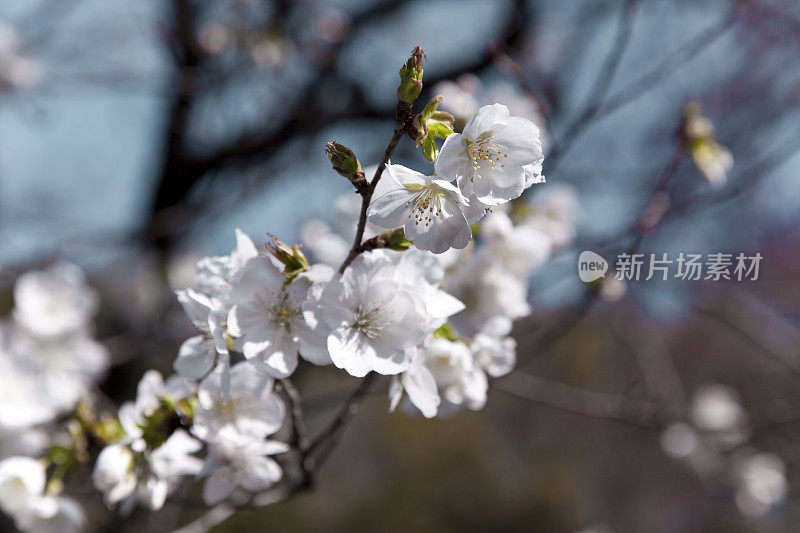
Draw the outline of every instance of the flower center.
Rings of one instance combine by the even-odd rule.
[[[299,309],[290,309],[285,294],[280,301],[270,303],[267,307],[267,316],[272,321],[283,327],[288,332],[290,329],[290,322],[300,313]]]
[[[359,306],[356,311],[356,318],[351,327],[371,339],[375,338],[389,325],[389,321],[382,314],[379,308],[364,309],[363,306]]]
[[[227,402],[221,401],[217,402],[215,406],[215,411],[218,417],[228,421],[235,421],[238,408],[237,402],[234,398],[230,398]]]
[[[491,170],[495,170],[495,165],[504,166],[501,162],[503,159],[508,157],[508,153],[503,150],[503,145],[494,143],[495,136],[492,135],[473,142],[467,142],[467,152],[472,164],[475,177],[479,178],[483,177],[479,173],[481,166],[484,162],[491,167]]]
[[[425,185],[421,186],[418,193],[410,200],[406,203],[405,207],[411,210],[407,218],[413,218],[415,226],[423,222],[427,228],[432,221],[434,217],[442,214],[441,202],[441,198],[444,194],[440,188],[430,182]]]

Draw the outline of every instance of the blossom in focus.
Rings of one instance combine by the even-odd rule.
[[[301,239],[304,245],[304,250],[309,251],[315,260],[337,269],[346,258],[354,238],[360,210],[361,198],[352,192],[348,192],[337,196],[333,203],[333,218],[330,224],[315,218],[310,219],[304,223],[301,229]],[[395,186],[395,182],[384,173],[373,194],[373,198],[377,198],[387,193]],[[368,220],[365,226],[364,239],[369,239],[383,232],[384,228],[379,227]],[[365,179],[371,183],[378,165],[364,168]]]
[[[404,252],[376,251],[372,253],[384,255],[395,264],[393,279],[407,287],[412,287],[424,304],[429,322],[428,326],[431,330],[435,330],[444,324],[449,317],[464,310],[464,304],[440,288],[445,276],[445,271],[441,261],[441,256],[417,249],[410,249]]]
[[[446,138],[435,164],[437,175],[447,180],[456,179],[463,194],[468,198],[474,194],[478,201],[488,206],[503,204],[520,196],[525,189],[534,183],[542,182],[541,166],[544,158],[537,126],[527,119],[509,116],[508,108],[501,104],[493,104],[480,109],[464,128],[463,133],[454,133]]]
[[[408,368],[411,361],[409,350],[415,347],[432,331],[425,304],[415,286],[395,281],[396,268],[391,259],[380,250],[361,254],[342,275],[322,283],[318,300],[309,300],[303,306],[303,311],[309,324],[313,324],[318,333],[326,337],[331,359],[336,366],[344,369],[353,376],[362,377],[371,371],[389,375],[401,372]]]
[[[403,227],[406,237],[414,242],[415,247],[437,253],[441,253],[451,248],[465,248],[473,234],[461,208],[467,203],[459,190],[447,180],[439,179],[435,176],[427,176],[402,166],[388,164],[386,168],[387,177],[394,181],[394,186],[389,192],[372,200],[368,213],[370,222],[382,227],[389,228]]]
[[[443,96],[443,101],[440,108],[451,113],[456,119],[457,128],[462,129],[469,119],[484,105],[501,102],[508,107],[511,114],[528,119],[540,129],[540,138],[545,154],[548,150],[549,140],[546,129],[546,121],[543,111],[543,106],[537,98],[520,91],[511,84],[503,81],[491,82],[486,84],[479,78],[472,74],[465,74],[460,76],[454,81],[446,80],[435,85],[432,92]]]
[[[390,411],[394,411],[401,400],[405,391],[409,402],[415,407],[428,419],[436,416],[441,400],[439,395],[437,383],[433,375],[426,365],[427,353],[421,349],[416,349],[411,363],[408,369],[397,376],[393,376],[390,385],[389,393],[390,403]]]
[[[231,285],[230,300],[232,304],[227,320],[229,333],[234,337],[241,338],[242,352],[251,364],[259,370],[277,378],[288,377],[298,365],[298,351],[317,352],[314,336],[304,319],[301,308],[311,284],[308,278],[300,275],[287,285],[284,274],[265,256],[257,256],[249,260],[237,273]]]

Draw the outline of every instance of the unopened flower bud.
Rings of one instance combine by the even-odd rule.
[[[449,323],[445,323],[432,333],[434,338],[450,340],[449,341],[453,342],[460,342],[462,339],[458,334],[453,326]]]
[[[710,184],[714,186],[720,186],[724,184],[727,177],[727,172],[733,167],[733,158],[729,150],[715,140],[714,128],[710,120],[702,114],[700,104],[696,102],[689,102],[684,111],[684,118],[681,130],[682,139],[696,166]]]
[[[434,161],[438,155],[438,147],[434,141],[438,138],[444,139],[448,136],[453,133],[454,121],[454,117],[448,113],[436,110],[444,97],[437,95],[428,102],[422,112],[414,116],[408,128],[408,132],[411,137],[415,139],[416,146],[420,147],[424,156],[430,161]]]
[[[382,234],[382,238],[384,238],[386,242],[386,248],[396,251],[404,251],[411,247],[413,243],[406,238],[402,228],[399,228]]]
[[[284,275],[291,279],[300,273],[308,269],[309,265],[308,261],[302,252],[300,245],[296,245],[290,246],[277,239],[274,235],[268,234],[272,242],[267,241],[266,246],[269,252],[284,265]]]
[[[414,139],[418,147],[420,142],[427,134],[427,129],[425,121],[423,118],[422,114],[415,114],[412,118],[407,130],[408,133],[411,138]]]
[[[409,106],[413,105],[422,90],[422,85],[423,71],[422,64],[427,58],[425,52],[418,46],[412,50],[412,54],[400,70],[400,75],[401,81],[397,93],[398,101]]]
[[[328,142],[325,149],[334,170],[342,176],[346,178],[355,184],[359,184],[364,183],[365,177],[360,163],[352,150],[338,143],[332,142]]]

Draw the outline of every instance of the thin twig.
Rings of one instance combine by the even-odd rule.
[[[550,171],[557,167],[563,155],[568,151],[577,135],[588,126],[600,110],[620,63],[622,57],[629,44],[632,31],[635,9],[637,5],[637,0],[627,0],[623,7],[617,33],[611,49],[590,92],[586,102],[577,117],[568,125],[562,139],[550,151],[548,158],[550,162]]]
[[[358,386],[345,402],[334,419],[317,437],[310,445],[307,453],[312,471],[317,469],[327,458],[347,425],[358,411],[361,401],[367,394],[371,385],[377,377],[376,373],[371,373],[362,379]]]
[[[297,447],[303,454],[308,447],[308,440],[301,400],[299,392],[289,378],[284,378],[279,381],[280,385],[283,390],[288,401],[292,418],[292,435],[290,444]]]
[[[362,193],[362,200],[357,228],[353,243],[347,257],[338,270],[341,275],[354,259],[359,255],[367,219],[367,213],[372,196],[386,166],[405,131],[406,127],[405,119],[398,118],[393,135],[389,143],[370,183]]]
[[[662,426],[655,420],[654,415],[658,406],[647,402],[639,402],[620,395],[596,392],[542,379],[520,371],[515,371],[507,376],[492,383],[493,388],[534,403],[587,417],[611,420],[644,429],[658,429]]]
[[[173,533],[205,533],[224,522],[234,514],[237,510],[236,506],[226,503],[222,503],[213,507],[196,520],[180,528],[173,531]]]
[[[605,98],[599,99],[597,108],[592,110],[586,108],[573,123],[568,126],[563,140],[551,149],[548,159],[550,160],[550,170],[557,166],[563,156],[590,124],[617,109],[634,101],[645,94],[665,78],[674,73],[679,66],[690,61],[730,30],[746,10],[750,2],[745,2],[742,7],[733,8],[730,15],[722,19],[719,23],[704,30],[669,54],[656,66],[636,81]],[[617,35],[617,44],[625,37],[622,25]],[[613,62],[614,54],[613,49],[608,64],[617,69]]]

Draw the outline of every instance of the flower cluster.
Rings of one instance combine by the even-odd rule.
[[[333,365],[358,378],[373,373],[391,376],[391,408],[402,402],[429,417],[463,408],[478,409],[485,403],[489,377],[510,372],[515,360],[515,342],[509,337],[513,320],[529,311],[525,299],[527,276],[547,259],[558,238],[543,220],[553,221],[551,214],[516,224],[502,211],[530,185],[541,180],[542,151],[535,125],[510,115],[503,105],[482,107],[461,133],[448,135],[434,162],[435,175],[429,176],[386,162],[386,180],[372,184],[349,149],[330,142],[328,151],[335,168],[364,192],[370,187],[366,238],[381,236],[382,229],[404,229],[406,244],[396,248],[389,237],[358,253],[337,272],[333,269],[347,256],[346,235],[335,236],[328,227],[310,248],[330,263],[310,264],[298,246],[290,247],[273,238],[264,254],[239,230],[236,247],[230,255],[201,259],[192,286],[176,294],[198,334],[184,341],[173,364],[176,374],[164,382],[158,374],[148,373],[140,383],[136,401],[122,406],[119,418],[124,437],[104,448],[96,464],[94,479],[109,505],[160,507],[183,475],[205,477],[203,496],[208,505],[227,499],[239,488],[246,492],[262,491],[282,478],[281,466],[269,456],[288,452],[288,445],[269,438],[283,426],[286,409],[274,382],[292,376],[302,359],[314,365]],[[494,209],[484,222],[482,245],[469,248],[473,225]],[[338,203],[341,217],[357,225],[356,204]],[[170,416],[181,427],[168,436],[157,431]],[[498,291],[497,272],[512,288]],[[524,210],[542,214],[533,203]],[[493,298],[481,298],[474,290],[485,292]],[[496,298],[515,298],[512,305]]]
[[[87,286],[83,273],[78,267],[67,263],[58,263],[43,271],[31,271],[19,276],[14,289],[15,306],[9,319],[0,325],[0,456],[41,451],[41,447],[36,444],[47,425],[60,415],[71,411],[93,383],[103,376],[109,363],[107,349],[92,338],[91,321],[97,309],[98,297],[94,290]]]
[[[74,499],[64,496],[51,494],[46,490],[46,471],[44,462],[25,456],[12,456],[0,462],[0,510],[14,518],[16,526],[22,531],[67,533],[80,530],[86,521],[82,508]]]
[[[480,220],[490,208],[505,204],[517,198],[533,184],[543,182],[542,169],[543,156],[538,127],[527,119],[511,116],[507,107],[501,104],[493,104],[480,109],[464,127],[463,133],[453,133],[447,137],[435,161],[433,175],[428,176],[399,165],[387,165],[387,172],[393,183],[389,191],[377,197],[370,206],[369,219],[375,225],[386,228],[403,227],[406,236],[418,248],[440,254],[452,248],[461,249],[466,247],[472,236],[470,225]]]
[[[105,351],[85,333],[98,301],[74,266],[58,265],[47,272],[24,275],[18,282],[13,326],[1,328],[0,364],[20,366],[0,376],[0,391],[16,387],[0,407],[0,426],[45,423],[58,414],[72,412],[71,444],[52,448],[47,460],[16,458],[0,464],[0,503],[22,529],[35,530],[28,520],[58,519],[78,528],[83,516],[71,501],[57,496],[63,468],[45,484],[45,470],[57,455],[59,468],[86,461],[86,441],[99,445],[91,479],[107,505],[127,514],[136,505],[159,510],[184,478],[203,479],[203,498],[207,506],[266,490],[282,480],[288,452],[297,452],[304,470],[307,451],[295,438],[291,443],[279,441],[297,410],[290,379],[300,366],[333,366],[355,377],[389,375],[389,406],[429,417],[450,415],[461,409],[481,409],[486,402],[489,380],[512,371],[517,343],[510,337],[514,320],[528,313],[527,292],[529,276],[574,236],[575,200],[567,189],[554,187],[526,202],[520,197],[532,184],[544,182],[539,127],[496,103],[479,108],[457,133],[452,115],[437,109],[443,98],[435,96],[420,114],[411,110],[421,90],[423,52],[418,47],[401,70],[395,135],[381,164],[365,172],[352,150],[331,141],[325,148],[335,170],[352,183],[358,195],[336,201],[338,221],[334,229],[317,220],[303,229],[305,244],[316,263],[309,262],[299,245],[289,246],[272,237],[262,251],[239,229],[232,253],[199,260],[191,287],[177,291],[177,299],[197,332],[179,346],[172,377],[150,370],[140,379],[135,400],[123,403],[114,417],[102,417],[78,401],[106,366]],[[404,133],[410,135],[434,168],[424,173],[389,162],[391,153]],[[41,380],[48,381],[48,401],[42,401]],[[37,380],[25,381],[26,372],[36,373]]]
[[[123,512],[127,512],[137,503],[151,509],[159,509],[183,477],[192,476],[205,478],[203,498],[210,505],[226,499],[239,487],[248,491],[265,490],[281,478],[281,469],[270,456],[288,451],[288,445],[265,439],[281,428],[286,408],[274,389],[274,377],[288,376],[297,366],[297,333],[304,324],[298,308],[310,283],[306,276],[287,285],[283,273],[267,256],[259,254],[252,241],[237,229],[237,246],[230,255],[205,258],[198,263],[194,287],[177,292],[177,298],[199,333],[183,343],[174,362],[176,374],[165,380],[155,371],[147,372],[139,383],[136,401],[124,404],[118,412],[123,435],[100,453],[94,471],[94,484],[104,495],[108,506],[120,505]],[[244,355],[244,360],[231,365],[231,352]],[[178,427],[168,436],[161,431],[165,424]],[[205,448],[205,459],[195,455]]]
[[[724,385],[712,383],[698,388],[692,399],[690,420],[685,422],[673,422],[661,435],[661,446],[666,454],[687,463],[702,478],[714,478],[732,486],[736,503],[742,513],[752,516],[762,516],[785,499],[787,491],[786,467],[782,459],[774,454],[757,450],[747,444],[751,431],[749,418],[736,391]]]
[[[34,458],[45,453],[50,443],[63,438],[65,431],[54,424],[59,416],[72,411],[105,372],[109,362],[106,348],[92,338],[91,321],[97,309],[98,296],[87,284],[83,273],[77,266],[61,262],[41,271],[30,271],[18,277],[14,290],[14,307],[10,319],[0,325],[0,457],[4,458],[0,464],[0,508],[13,518],[20,529],[34,531],[72,531],[85,521],[81,509],[72,499],[58,495],[58,483],[50,483],[45,493],[46,466],[64,464],[55,456],[39,460]]]

